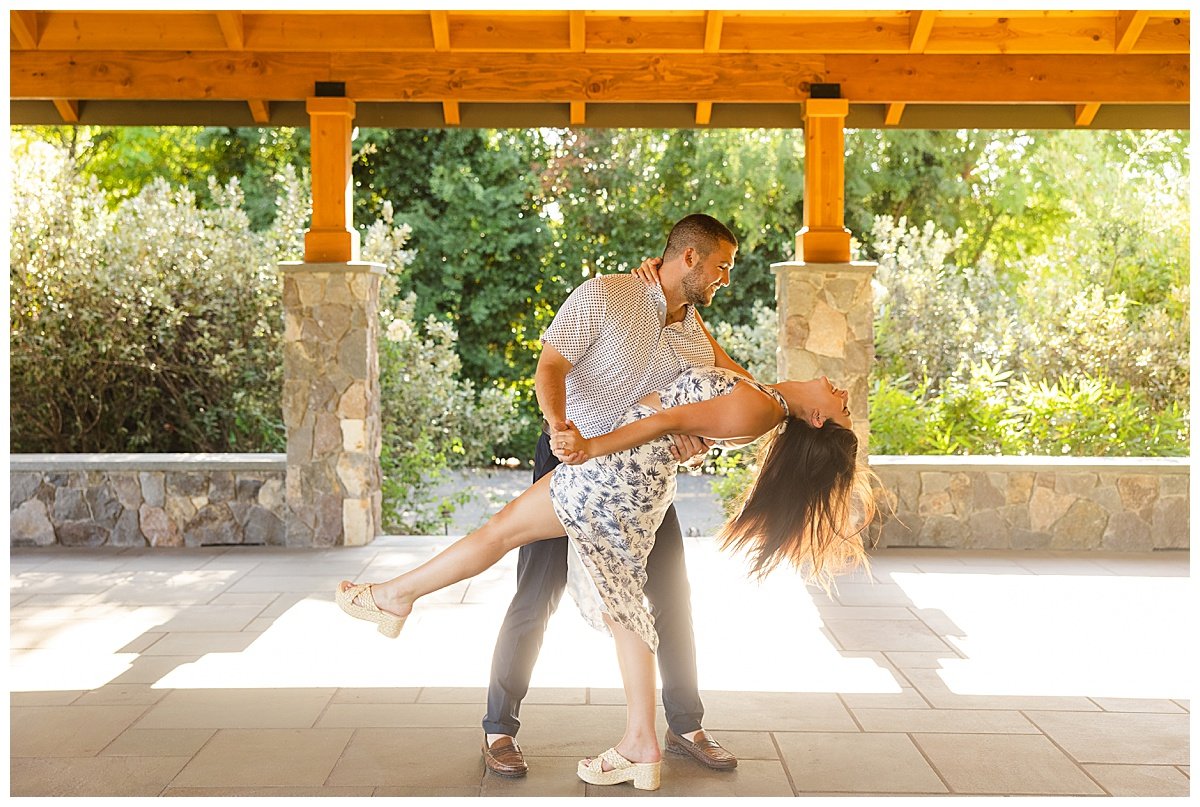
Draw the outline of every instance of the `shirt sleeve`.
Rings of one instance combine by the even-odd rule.
[[[608,303],[605,285],[597,278],[592,278],[580,285],[570,294],[541,338],[541,343],[551,345],[574,366],[600,336],[607,311]]]

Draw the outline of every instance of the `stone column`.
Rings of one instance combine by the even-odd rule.
[[[288,546],[364,545],[381,532],[381,475],[379,463],[382,434],[380,417],[377,342],[380,285],[384,266],[365,262],[302,263],[283,263],[285,318],[283,412],[287,433],[286,497],[290,512],[285,530]]]
[[[777,304],[779,327],[778,369],[780,379],[804,380],[825,375],[838,386],[848,390],[851,415],[863,458],[867,452],[869,433],[867,398],[869,375],[874,358],[872,278],[877,265],[863,262],[825,263],[786,262],[771,265],[776,274]]]

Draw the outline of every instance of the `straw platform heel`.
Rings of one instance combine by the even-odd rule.
[[[612,747],[587,763],[581,760],[578,765],[577,774],[581,780],[590,784],[601,785],[611,785],[630,781],[637,790],[656,790],[660,787],[661,777],[661,762],[645,763],[634,763],[625,758]],[[608,763],[612,770],[603,771],[603,763]]]
[[[402,629],[407,617],[401,617],[382,611],[375,603],[370,584],[353,585],[343,591],[339,588],[335,590],[335,601],[344,612],[353,617],[376,623],[379,632],[387,638],[396,638]],[[354,601],[364,594],[364,606]]]

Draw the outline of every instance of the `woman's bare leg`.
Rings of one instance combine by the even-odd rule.
[[[418,598],[478,574],[496,563],[509,551],[535,541],[562,536],[565,531],[554,512],[549,493],[551,474],[547,474],[509,503],[480,528],[456,542],[421,565],[386,582],[373,585],[371,591],[378,608],[399,616],[406,616],[411,612],[413,603]],[[350,581],[342,581],[340,587],[343,591],[351,585]]]
[[[645,642],[635,633],[615,622],[606,614],[604,618],[613,633],[627,704],[627,723],[624,736],[614,748],[629,761],[643,763],[661,761],[661,751],[655,728],[656,690],[656,674],[655,657]]]

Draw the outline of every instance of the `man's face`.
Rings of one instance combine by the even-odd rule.
[[[682,282],[685,298],[690,305],[697,306],[706,306],[710,304],[716,291],[730,283],[730,275],[738,248],[729,242],[719,241],[716,248],[706,256],[701,257],[698,251],[691,249],[689,254],[685,254],[685,261],[689,258],[694,262],[689,270],[683,277]]]

